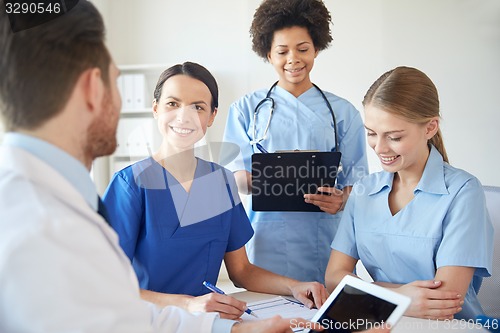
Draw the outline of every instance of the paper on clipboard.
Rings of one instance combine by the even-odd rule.
[[[261,319],[266,319],[278,315],[284,318],[303,318],[309,320],[315,315],[318,310],[316,309],[310,309],[296,301],[289,300],[281,296],[250,303],[246,303],[249,309],[259,317],[257,318],[245,313],[241,318],[245,321],[253,321]]]

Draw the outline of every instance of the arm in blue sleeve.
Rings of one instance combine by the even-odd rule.
[[[348,200],[340,221],[338,229],[334,239],[331,244],[331,248],[359,260],[359,255],[357,250],[356,237],[354,222],[355,205],[357,189],[355,184],[354,188]]]
[[[142,201],[138,192],[137,186],[128,182],[124,179],[122,174],[116,173],[111,181],[103,197],[103,201],[106,206],[111,221],[111,225],[118,235],[120,245],[131,261],[133,258],[139,233],[143,211]]]
[[[444,266],[459,266],[476,267],[475,275],[485,277],[490,276],[492,269],[493,241],[493,228],[487,212],[484,193],[481,184],[476,178],[472,178],[465,183],[456,195],[446,214],[443,224],[443,236],[436,255],[436,264],[438,268]]]
[[[343,171],[339,175],[339,184],[343,186],[351,186],[356,182],[368,174],[368,166],[366,148],[366,138],[365,129],[360,114],[356,110],[356,114],[352,119],[350,123],[346,129],[344,137],[340,141],[340,150],[342,154]]]
[[[237,104],[243,104],[242,100],[241,102],[232,103],[230,107],[223,138],[223,142],[238,145],[240,153],[235,160],[224,166],[233,172],[241,170],[251,171],[251,156],[253,152],[252,146],[250,144],[251,139],[248,134],[247,131],[250,124],[250,119],[244,115],[244,113],[239,110]]]

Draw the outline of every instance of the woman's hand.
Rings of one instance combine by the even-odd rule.
[[[309,308],[311,308],[314,306],[319,309],[324,303],[328,297],[328,293],[325,287],[321,284],[317,282],[301,282],[294,285],[291,289],[292,295],[299,301]]]
[[[191,312],[218,312],[221,318],[234,320],[240,318],[243,313],[247,308],[246,303],[238,300],[230,296],[214,293],[210,293],[205,295],[191,298],[187,301],[186,309]]]
[[[318,193],[314,194],[305,194],[304,196],[305,202],[318,206],[321,210],[330,214],[335,214],[343,209],[348,196],[348,191],[347,193],[334,187],[319,187],[318,192],[324,193],[322,194]]]
[[[429,319],[452,319],[454,315],[462,310],[461,306],[463,303],[463,297],[456,292],[452,291],[437,290],[441,285],[441,281],[427,280],[425,281],[415,281],[411,283],[403,285],[394,290],[411,298],[411,303],[404,315],[408,316]]]

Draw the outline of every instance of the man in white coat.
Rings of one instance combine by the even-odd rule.
[[[129,261],[119,246],[116,234],[98,212],[99,199],[89,174],[92,161],[97,157],[112,153],[116,146],[116,130],[121,103],[116,84],[119,73],[104,43],[104,25],[101,17],[91,2],[82,0],[62,16],[30,28],[34,21],[25,21],[22,16],[6,15],[8,7],[0,0],[0,106],[6,131],[0,153],[0,332],[90,332],[142,333],[147,332],[289,332],[290,321],[277,317],[270,320],[240,324],[219,318],[215,313],[191,314],[175,307],[158,308],[140,299],[138,283]]]

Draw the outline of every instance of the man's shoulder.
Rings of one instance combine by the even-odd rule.
[[[56,215],[62,208],[66,213],[72,209],[68,208],[64,209],[65,205],[59,202],[57,198],[51,189],[31,180],[22,173],[10,170],[0,170],[0,225],[11,223],[19,227],[23,227],[30,228],[39,226],[41,221],[45,221],[49,219],[51,215]],[[55,206],[60,206],[58,211]]]

